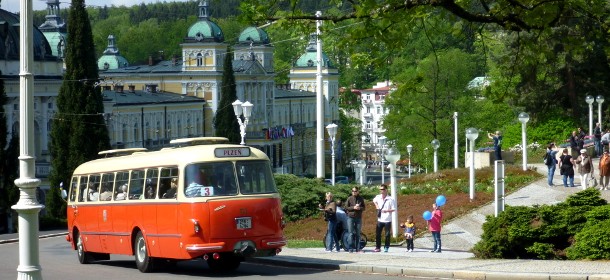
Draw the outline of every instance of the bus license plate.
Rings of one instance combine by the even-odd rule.
[[[252,227],[251,218],[249,217],[246,217],[242,218],[236,218],[236,225],[237,229],[249,229]]]

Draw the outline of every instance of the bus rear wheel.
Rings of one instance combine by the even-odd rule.
[[[153,271],[154,267],[154,258],[150,257],[148,253],[146,242],[142,232],[138,232],[135,239],[134,246],[134,251],[135,259],[137,267],[140,271],[145,273]]]
[[[84,246],[82,237],[79,232],[75,233],[77,235],[76,242],[76,246],[79,262],[82,264],[88,264],[94,261],[94,259],[92,253],[87,252],[84,250]]]

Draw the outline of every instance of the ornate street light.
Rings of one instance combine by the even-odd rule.
[[[600,131],[602,128],[602,103],[605,101],[603,96],[602,95],[598,95],[596,98],[596,102],[598,103],[598,122],[600,125]]]
[[[519,120],[522,124],[522,140],[523,160],[523,171],[527,171],[527,151],[526,124],[529,120],[529,116],[527,113],[523,112],[519,114],[518,118]]]
[[[440,146],[440,141],[436,139],[435,139],[431,141],[431,144],[434,150],[434,172],[436,173],[438,170],[438,166],[437,161],[438,163],[437,151]]]
[[[398,208],[397,196],[396,177],[396,164],[400,157],[400,152],[396,147],[392,147],[387,150],[386,157],[390,164],[391,168],[391,196],[395,199]],[[396,238],[398,233],[398,223],[397,210],[392,213],[392,233],[394,238]]]
[[[382,136],[378,139],[381,151],[381,183],[383,184],[385,183],[384,176],[384,148],[386,141],[387,138],[384,136]]]
[[[247,101],[243,103],[239,100],[236,100],[236,101],[232,103],[234,111],[238,121],[240,128],[241,141],[240,145],[245,145],[246,128],[248,123],[248,121],[251,115],[253,104],[248,101]],[[244,121],[242,123],[241,117],[242,113],[244,117]]]
[[[411,178],[411,155],[413,146],[410,143],[408,146],[407,144],[408,160],[409,160],[408,165],[408,178]]]
[[[326,126],[327,131],[330,137],[331,143],[331,148],[332,174],[332,184],[334,187],[335,183],[335,155],[334,148],[337,131],[337,127],[339,127],[335,124],[333,123]]]
[[[593,135],[593,103],[595,100],[595,98],[593,96],[589,95],[587,95],[585,99],[586,103],[589,104],[589,135]]]
[[[478,137],[479,131],[475,128],[469,128],[467,129],[466,130],[466,137],[470,142],[470,174],[469,178],[470,194],[470,200],[474,200],[475,196],[475,173],[474,169],[475,164],[474,155],[474,143],[475,141]]]

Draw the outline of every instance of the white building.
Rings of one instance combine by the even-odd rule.
[[[360,94],[360,100],[362,105],[361,109],[360,118],[362,122],[362,130],[363,135],[362,142],[362,157],[369,161],[380,161],[379,153],[381,147],[379,139],[384,136],[386,130],[383,126],[383,119],[388,112],[385,102],[386,97],[395,89],[390,81],[381,82],[369,89],[365,89],[359,90]]]

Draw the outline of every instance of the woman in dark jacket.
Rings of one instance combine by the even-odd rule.
[[[569,179],[569,185],[570,187],[574,187],[574,160],[570,154],[569,155],[568,149],[563,149],[563,153],[560,157],[559,164],[560,172],[563,177],[563,181],[564,187],[568,187],[568,177]]]

